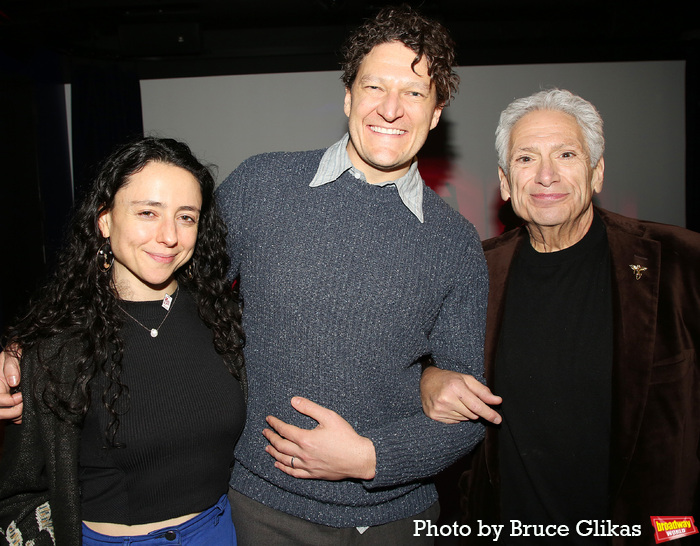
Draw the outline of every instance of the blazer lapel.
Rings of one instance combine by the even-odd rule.
[[[653,361],[660,271],[660,243],[643,237],[639,226],[626,223],[624,218],[598,210],[606,225],[611,257],[613,297],[614,352],[612,376],[612,400],[610,481],[613,498],[617,495],[636,444],[646,403]]]

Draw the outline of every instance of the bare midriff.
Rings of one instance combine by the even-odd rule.
[[[144,535],[157,530],[179,525],[186,522],[200,513],[191,514],[156,522],[134,525],[130,525],[102,522],[98,522],[82,521],[88,528],[98,533],[109,536],[135,536]]]

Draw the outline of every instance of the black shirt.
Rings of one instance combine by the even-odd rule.
[[[596,544],[596,538],[577,536],[576,522],[586,519],[604,519],[608,517],[608,481],[613,343],[612,336],[611,270],[606,232],[601,220],[596,216],[590,230],[575,246],[553,253],[538,253],[528,244],[523,244],[515,258],[509,275],[504,318],[496,356],[495,391],[503,397],[503,423],[499,438],[502,514],[504,544]],[[541,538],[510,537],[511,520],[518,520],[524,524],[566,524],[570,529],[569,537]]]
[[[116,441],[125,444],[124,448],[107,447],[103,430],[110,419],[100,401],[104,377],[94,380],[91,406],[86,417],[81,439],[80,470],[82,497],[82,520],[133,525],[159,521],[205,510],[215,504],[221,495],[227,492],[235,444],[245,422],[245,409],[242,389],[213,347],[213,333],[199,320],[195,300],[182,289],[156,338],[126,315],[121,333],[124,344],[121,379],[128,387],[128,397],[122,395],[117,406],[121,414]],[[149,328],[160,325],[166,312],[158,302],[120,302],[121,307]]]

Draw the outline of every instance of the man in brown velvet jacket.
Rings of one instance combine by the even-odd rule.
[[[604,166],[602,120],[592,104],[564,90],[549,90],[513,102],[502,114],[496,135],[502,195],[526,225],[484,243],[490,278],[485,356],[487,382],[502,399],[502,425],[491,426],[461,480],[468,543],[492,543],[498,531],[500,544],[655,544],[651,516],[698,517],[700,462],[700,371],[697,360],[700,343],[700,235],[678,227],[630,219],[592,206],[593,194],[602,189]],[[456,422],[467,415],[460,400],[465,381],[458,374],[428,367],[421,382],[425,413],[443,422]],[[700,543],[696,534],[686,537],[682,544]]]

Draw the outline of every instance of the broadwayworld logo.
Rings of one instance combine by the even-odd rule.
[[[655,541],[658,544],[682,538],[699,532],[694,522],[694,518],[690,516],[682,517],[671,517],[651,516],[651,522],[655,532]]]

